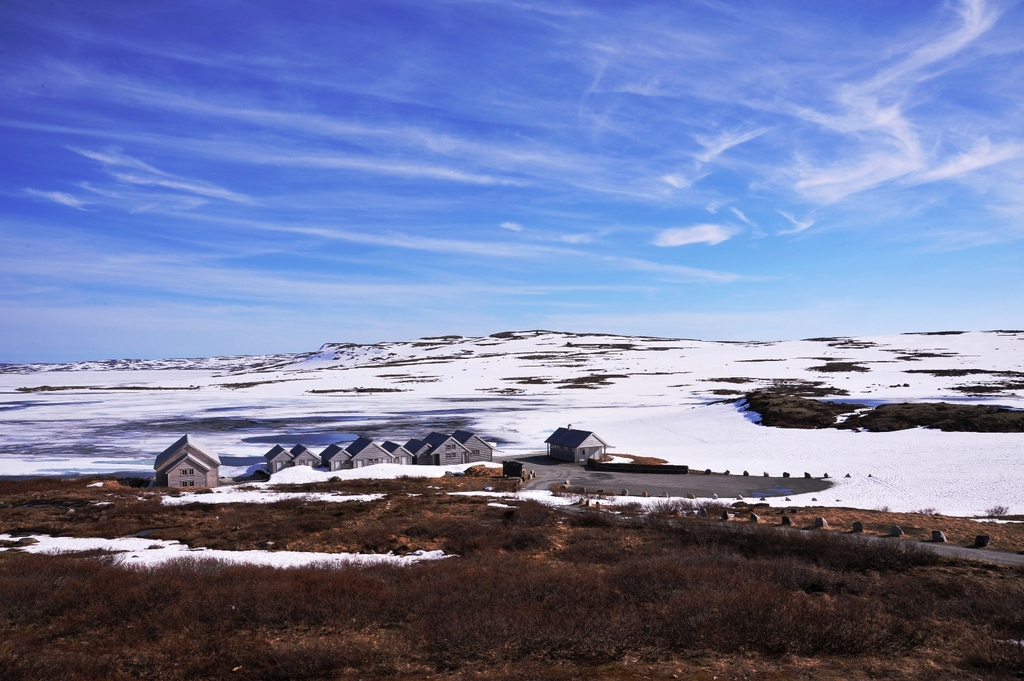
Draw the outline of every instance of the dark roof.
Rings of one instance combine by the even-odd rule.
[[[284,447],[279,444],[275,444],[264,456],[268,462],[283,453],[286,454],[289,459],[293,457]]]
[[[476,435],[475,433],[462,430],[458,430],[453,433],[451,437],[460,443],[465,444],[470,439]],[[490,444],[481,437],[479,439],[490,448],[493,449]]]
[[[598,437],[591,431],[580,430],[565,428],[558,428],[544,443],[573,448],[577,448],[588,438],[593,436],[606,445],[606,443]]]
[[[411,453],[415,453],[423,447],[423,441],[418,439],[411,439],[403,446]]]
[[[345,450],[340,445],[335,443],[328,446],[321,452],[320,457],[322,461],[329,462],[336,456],[345,452]]]
[[[156,457],[154,467],[157,471],[185,446],[190,446],[195,450],[207,458],[215,465],[219,466],[221,462],[218,456],[199,444],[194,437],[187,434],[181,437]]]
[[[357,455],[374,442],[370,439],[365,437],[359,437],[346,448],[346,452],[351,456]]]
[[[423,438],[422,443],[432,448],[433,448],[443,443],[449,439],[451,435],[434,431]]]
[[[392,441],[386,441],[382,443],[381,447],[386,451],[393,454],[397,449],[406,449],[401,445]]]
[[[293,456],[297,456],[303,453],[309,453],[316,456],[306,445],[300,443],[292,447],[289,451]]]

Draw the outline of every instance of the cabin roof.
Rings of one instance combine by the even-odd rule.
[[[374,442],[370,439],[362,436],[353,441],[346,449],[346,452],[351,456],[357,455]]]
[[[406,451],[406,454],[410,452],[403,446],[399,444],[392,441],[386,441],[381,444],[381,448],[389,453],[394,454],[397,450],[401,449]]]
[[[219,466],[221,462],[218,455],[199,444],[193,436],[186,434],[181,437],[156,457],[154,468],[159,470],[182,449],[188,446],[209,460],[214,466]]]
[[[345,451],[343,447],[336,443],[332,443],[323,450],[320,455],[321,461],[328,462],[340,454],[343,454]]]
[[[577,448],[586,440],[592,436],[607,447],[607,443],[590,431],[565,428],[559,427],[544,443],[573,448]]]
[[[463,445],[476,435],[475,433],[468,431],[460,430],[456,430],[451,437]],[[480,440],[491,449],[495,449],[488,442],[481,437]]]
[[[422,443],[433,449],[447,441],[451,436],[447,434],[435,431],[433,431],[423,438]]]
[[[299,443],[292,447],[288,452],[294,457],[307,452],[315,457],[317,455],[304,444]]]

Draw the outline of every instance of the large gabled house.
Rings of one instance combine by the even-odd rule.
[[[367,437],[359,437],[346,448],[347,457],[344,468],[357,468],[384,463],[394,463],[394,457],[387,451]]]
[[[558,428],[545,442],[548,446],[548,456],[557,459],[578,462],[584,462],[589,458],[605,454],[609,445],[591,431],[573,429],[569,426],[565,428]]]
[[[156,473],[155,485],[179,488],[201,488],[216,487],[219,482],[219,467],[221,463],[218,455],[200,445],[193,437],[186,434],[157,456],[154,466]]]

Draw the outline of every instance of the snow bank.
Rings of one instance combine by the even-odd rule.
[[[117,553],[115,560],[122,566],[157,566],[172,560],[186,558],[213,560],[229,563],[288,568],[315,566],[336,567],[350,565],[374,565],[379,564],[406,565],[425,560],[435,560],[445,558],[443,551],[419,551],[402,556],[387,554],[327,553],[286,551],[231,551],[200,548],[192,549],[178,542],[129,537],[113,539],[61,537],[53,537],[46,535],[33,535],[37,543],[27,544],[16,549],[0,548],[0,551],[17,550],[37,554],[53,554],[99,550]],[[0,540],[11,541],[16,539],[6,534],[0,534]]]
[[[242,487],[227,487],[215,488],[212,493],[188,493],[177,496],[163,496],[161,500],[164,505],[182,505],[196,503],[206,504],[255,503],[263,504],[289,500],[332,502],[368,502],[385,498],[386,494],[363,494],[347,495],[339,493],[297,493],[277,492],[263,488],[251,489],[243,485]]]

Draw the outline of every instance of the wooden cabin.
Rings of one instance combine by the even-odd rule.
[[[341,463],[343,468],[357,468],[384,463],[394,463],[394,457],[387,451],[368,438],[360,437],[345,448],[348,457],[343,463],[335,459],[336,463]],[[338,470],[336,467],[331,470]]]
[[[338,464],[343,464],[347,457],[346,451],[340,444],[334,443],[325,448],[320,454],[320,458],[322,465],[330,470],[337,470],[343,466],[335,466],[334,462],[337,458]]]
[[[292,454],[280,444],[275,444],[264,456],[266,461],[267,471],[272,474],[278,472],[291,464]]]
[[[303,444],[296,444],[289,452],[292,457],[288,465],[291,466],[300,466],[321,467],[321,462],[320,457]]]
[[[194,438],[186,434],[157,456],[154,466],[156,473],[155,485],[159,486],[189,489],[216,487],[219,483],[219,467],[221,463],[218,455],[199,445]]]
[[[403,446],[391,441],[386,441],[381,444],[381,448],[388,452],[394,459],[394,463],[408,465],[413,463],[413,455]]]
[[[458,430],[452,433],[452,438],[461,444],[468,450],[465,461],[467,463],[471,462],[492,461],[494,448],[491,444],[485,441],[474,433],[468,431]]]
[[[450,435],[434,431],[427,435],[423,440],[425,447],[417,453],[417,463],[431,465],[451,465],[465,463],[469,455],[469,449]]]
[[[545,442],[548,446],[547,452],[549,457],[567,461],[584,462],[589,458],[605,454],[609,445],[591,431],[572,429],[570,425],[566,428],[558,428]]]

